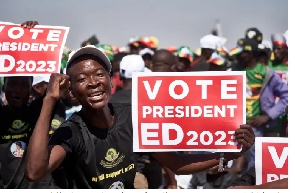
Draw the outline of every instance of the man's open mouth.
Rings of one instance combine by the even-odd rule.
[[[104,96],[105,92],[101,91],[96,91],[98,92],[95,92],[89,95],[88,98],[92,101],[96,101],[101,100]]]

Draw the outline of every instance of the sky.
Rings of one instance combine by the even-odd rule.
[[[284,33],[288,28],[288,0],[181,0],[103,0],[63,0],[59,1],[55,0],[0,0],[0,21],[16,23],[22,23],[29,20],[33,20],[38,21],[41,25],[64,26],[71,27],[67,40],[66,46],[72,49],[77,49],[83,41],[95,34],[99,39],[101,44],[109,44],[121,47],[126,45],[130,37],[135,35],[148,36],[156,36],[159,40],[159,48],[165,48],[172,45],[177,47],[185,45],[195,49],[199,48],[199,41],[201,37],[210,33],[214,27],[214,24],[217,19],[221,22],[223,36],[227,38],[226,47],[230,49],[234,47],[238,38],[243,37],[246,29],[252,27],[256,27],[263,33],[264,39],[269,40],[271,33]]]

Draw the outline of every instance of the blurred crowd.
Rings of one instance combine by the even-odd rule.
[[[234,48],[225,48],[226,38],[211,34],[206,35],[200,39],[200,48],[194,50],[189,46],[185,45],[178,47],[171,46],[164,49],[159,49],[159,41],[156,37],[148,36],[134,36],[129,39],[126,47],[119,47],[107,44],[101,44],[95,35],[81,43],[81,47],[89,45],[93,45],[105,53],[112,65],[111,77],[113,85],[110,103],[131,103],[132,72],[177,72],[200,71],[246,71],[247,77],[247,94],[246,98],[247,114],[246,120],[253,128],[257,137],[288,137],[286,132],[288,116],[283,112],[288,102],[288,89],[287,85],[288,75],[288,32],[271,34],[270,41],[265,41],[262,32],[256,28],[248,28],[241,36]],[[228,163],[227,168],[222,172],[218,172],[217,166],[206,171],[197,174],[180,176],[175,174],[163,166],[150,155],[144,155],[138,159],[137,171],[134,184],[135,188],[144,188],[155,189],[159,188],[200,189],[224,189],[229,187],[249,170],[255,166],[255,146],[239,158]],[[51,124],[51,134],[66,120],[74,113],[81,110],[81,106],[78,101],[65,92],[59,104],[57,113],[53,116]],[[45,94],[50,76],[33,76],[33,84],[30,93],[29,103],[36,100]],[[65,47],[61,64],[60,74],[64,74],[71,49]],[[2,89],[1,98],[2,105],[7,105],[7,96]],[[181,154],[205,154],[208,152],[177,152]],[[16,101],[21,99],[20,96],[12,96]],[[1,89],[4,84],[3,76],[0,83]]]

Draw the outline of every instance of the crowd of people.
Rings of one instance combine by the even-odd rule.
[[[99,188],[174,189],[215,189],[238,188],[287,188],[287,180],[260,185],[255,185],[255,154],[254,137],[287,137],[287,118],[286,108],[288,101],[288,36],[287,31],[281,34],[277,33],[271,36],[271,42],[264,41],[263,33],[258,28],[250,28],[238,39],[236,48],[230,49],[225,48],[226,39],[212,34],[206,35],[200,39],[200,48],[194,51],[189,46],[158,48],[159,42],[156,37],[147,37],[135,36],[130,39],[127,47],[119,48],[113,45],[103,44],[89,40],[82,42],[80,49],[72,50],[65,47],[59,74],[30,77],[2,77],[1,81],[0,134],[0,188],[10,189],[57,188]],[[132,116],[131,117],[132,72],[187,72],[190,71],[246,71],[247,80],[246,113],[246,124],[236,130],[235,139],[244,148],[238,153],[180,152],[133,153]],[[32,28],[39,22],[29,21],[22,24],[23,28]],[[219,172],[221,158],[225,160]]]

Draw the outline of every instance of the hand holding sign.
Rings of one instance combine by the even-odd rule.
[[[235,140],[238,144],[242,145],[242,150],[241,152],[237,152],[235,153],[237,157],[236,158],[240,157],[243,154],[250,149],[253,144],[254,144],[255,140],[255,135],[251,126],[244,124],[246,125],[241,125],[236,131],[234,135],[235,136]]]
[[[134,151],[144,152],[145,151],[186,151],[191,150],[208,151],[231,152],[238,152],[242,149],[235,142],[234,137],[235,131],[237,139],[246,149],[253,144],[252,138],[253,132],[250,126],[243,126],[236,132],[237,128],[245,122],[245,87],[246,83],[245,72],[215,72],[205,73],[199,72],[171,73],[137,73],[133,74],[132,82],[133,86],[132,91],[132,105],[134,136]]]
[[[21,24],[21,26],[23,26],[25,28],[32,28],[36,26],[37,25],[38,25],[40,24],[36,21],[27,21]]]
[[[39,23],[34,21],[28,21],[20,25],[0,22],[0,75],[5,76],[31,76],[55,73],[59,73],[60,67],[60,62],[62,57],[63,49],[69,29],[66,27],[56,27],[40,26],[34,27]]]

